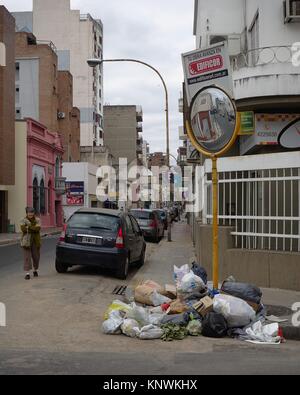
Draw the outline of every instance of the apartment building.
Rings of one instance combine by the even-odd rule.
[[[0,6],[0,98],[1,96],[0,105],[0,233],[7,232],[8,226],[8,192],[9,186],[15,184],[15,154],[14,147],[15,143],[14,122],[15,80],[14,70],[15,54],[15,20],[4,6]]]
[[[50,130],[61,134],[64,150],[64,155],[63,159],[66,161],[80,161],[80,114],[79,109],[73,107],[73,76],[67,71],[58,71],[58,60],[56,48],[52,42],[39,42],[32,33],[24,32],[16,32],[16,52],[15,75],[15,116],[16,120],[21,120],[27,118],[33,119],[43,124]]]
[[[148,166],[149,164],[149,169],[151,169],[151,167],[159,167],[168,166],[168,159],[166,155],[162,152],[154,152],[156,153],[152,153],[149,155]]]
[[[101,66],[94,69],[89,68],[87,64],[87,58],[102,58],[103,54],[103,26],[101,21],[94,19],[90,14],[82,15],[79,10],[72,10],[70,4],[70,0],[54,0],[50,1],[38,0],[33,0],[33,12],[14,13],[18,30],[23,30],[33,32],[37,39],[42,41],[47,40],[51,40],[55,45],[57,49],[59,71],[68,71],[73,75],[74,81],[74,106],[79,108],[81,115],[81,146],[99,146],[103,145],[103,71]]]
[[[109,149],[113,157],[113,165],[118,166],[120,158],[127,158],[128,164],[142,163],[143,146],[143,140],[141,136],[143,129],[142,125],[143,117],[142,109],[138,106],[104,106],[104,118],[105,122],[104,126],[105,130],[105,136],[104,143]]]
[[[196,38],[196,48],[203,48],[227,40],[232,67],[235,100],[240,111],[253,111],[255,115],[255,129],[252,134],[240,137],[240,155],[252,153],[264,153],[280,151],[277,142],[280,132],[300,116],[300,69],[293,61],[293,44],[299,42],[300,32],[300,0],[225,0],[195,0],[194,34]]]

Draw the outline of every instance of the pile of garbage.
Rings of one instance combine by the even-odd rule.
[[[257,344],[280,344],[283,340],[278,323],[266,324],[266,311],[261,302],[262,298],[262,293],[260,289],[252,285],[238,282],[231,278],[224,282],[220,291],[216,292],[208,288],[207,272],[198,263],[193,263],[191,268],[187,264],[179,268],[174,265],[174,277],[175,285],[167,285],[163,286],[151,280],[147,281],[136,287],[131,296],[127,297],[127,303],[116,299],[106,311],[102,327],[104,334],[115,335],[122,334],[132,338],[137,338],[142,340],[161,339],[165,341],[182,340],[188,336],[201,336],[215,338],[231,337]]]

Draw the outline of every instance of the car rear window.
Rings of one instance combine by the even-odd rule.
[[[166,218],[166,213],[162,211],[158,211],[159,216],[162,218]]]
[[[96,229],[100,229],[114,232],[118,231],[120,224],[120,219],[117,217],[103,214],[91,213],[79,213],[74,215],[69,219],[68,225],[73,228]]]
[[[131,211],[132,215],[136,218],[142,220],[153,220],[154,218],[154,214],[152,212],[142,211]]]

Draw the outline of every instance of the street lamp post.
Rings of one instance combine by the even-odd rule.
[[[165,96],[166,110],[165,108],[166,116],[166,136],[167,156],[167,164],[169,168],[170,163],[169,159],[170,155],[170,141],[169,120],[169,99],[167,87],[165,82],[162,76],[158,70],[149,64],[139,60],[133,59],[109,59],[105,60],[97,59],[89,59],[87,62],[89,66],[94,68],[95,67],[104,63],[105,62],[129,62],[138,63],[143,65],[153,70],[159,77],[163,85],[165,92]]]

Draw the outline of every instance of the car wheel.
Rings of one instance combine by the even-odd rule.
[[[127,257],[125,263],[124,262],[118,271],[117,274],[117,278],[121,279],[122,280],[126,280],[128,275],[129,269],[129,257]]]
[[[146,247],[144,247],[142,251],[141,257],[140,260],[139,260],[137,265],[139,268],[143,266],[145,262]]]
[[[160,241],[159,233],[158,232],[154,239],[154,243],[157,243],[157,245]]]
[[[56,260],[55,265],[55,266],[57,273],[58,273],[62,274],[67,273],[69,266],[67,264],[60,262]]]

